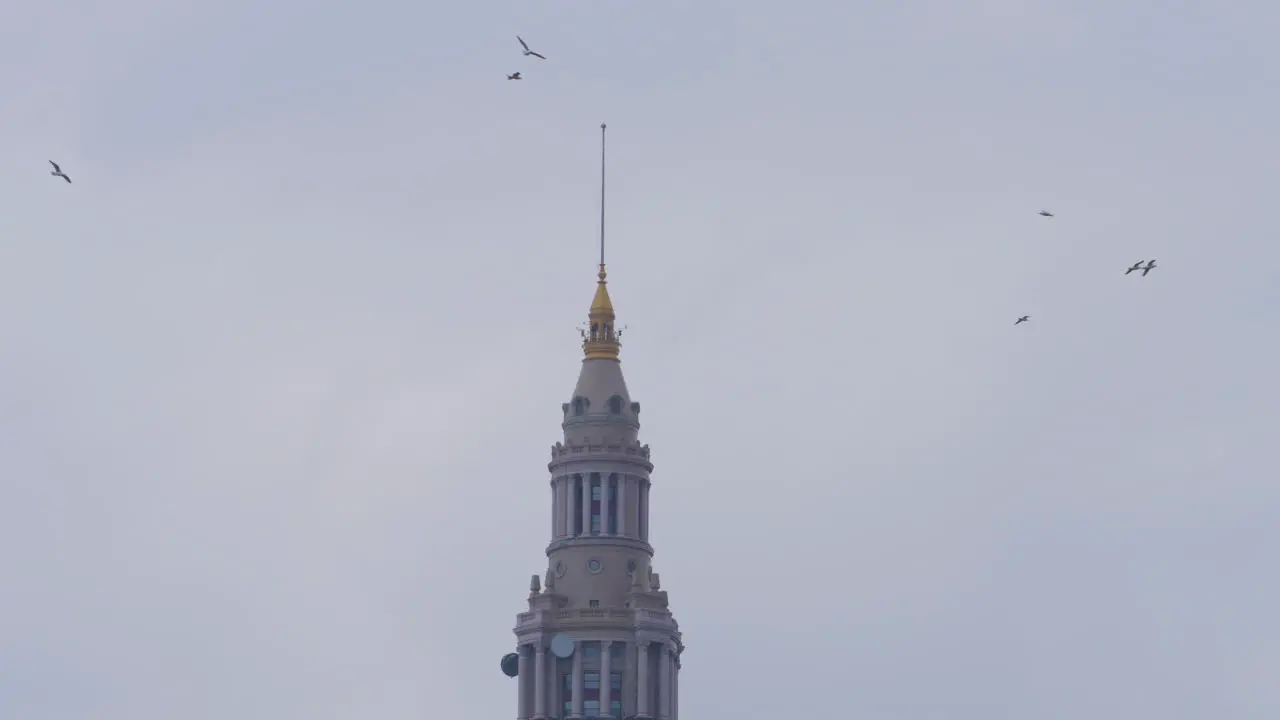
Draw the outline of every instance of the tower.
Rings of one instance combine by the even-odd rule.
[[[638,440],[640,404],[630,399],[620,364],[620,337],[602,263],[582,342],[584,356],[578,380],[569,402],[562,404],[564,440],[551,447],[550,478],[551,511],[545,580],[532,576],[527,611],[517,615],[518,695],[517,720],[624,718],[667,720],[678,719],[678,681],[683,640],[651,562],[655,551],[649,542],[650,450]]]

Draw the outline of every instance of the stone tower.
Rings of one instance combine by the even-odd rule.
[[[587,328],[582,330],[584,358],[572,398],[562,406],[564,439],[552,446],[549,466],[551,506],[547,572],[532,577],[527,611],[517,615],[518,691],[517,720],[624,718],[678,720],[678,680],[683,642],[657,574],[652,568],[653,547],[649,543],[650,449],[638,441],[640,405],[628,394],[619,359],[621,332],[615,326],[615,315],[607,287],[605,266],[601,264]],[[570,657],[558,657],[550,641],[559,634],[559,655],[572,648]]]

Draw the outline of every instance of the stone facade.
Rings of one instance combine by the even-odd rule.
[[[518,614],[515,629],[519,662],[517,720],[588,720],[596,718],[678,720],[678,688],[682,637],[652,563],[654,552],[649,539],[650,451],[638,441],[640,405],[630,399],[617,356],[618,343],[611,334],[612,352],[604,352],[584,335],[586,354],[572,398],[562,406],[564,439],[551,448],[548,565],[545,573],[532,576],[527,611]],[[607,321],[614,321],[602,270],[591,319],[596,322],[599,306],[607,306]],[[560,633],[573,640],[573,656],[559,659],[550,650],[551,639]]]

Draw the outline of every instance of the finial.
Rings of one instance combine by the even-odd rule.
[[[607,288],[607,275],[605,261],[605,190],[606,148],[605,141],[606,123],[601,123],[601,194],[600,217],[600,256],[597,288],[590,309],[587,329],[583,334],[583,347],[586,358],[591,359],[600,358],[617,360],[620,348],[619,335],[614,326],[615,316]]]

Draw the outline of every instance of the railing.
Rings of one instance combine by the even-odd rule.
[[[580,618],[631,618],[633,611],[625,609],[579,609],[575,610],[558,611],[554,617],[558,620]]]
[[[612,444],[601,444],[597,445],[589,443],[582,445],[571,445],[567,446],[559,442],[552,446],[551,453],[553,459],[571,454],[600,452],[605,453],[618,453],[642,457],[647,460],[651,457],[649,446],[638,443],[632,445]]]
[[[573,620],[577,619],[590,620],[629,619],[636,617],[647,619],[663,621],[670,621],[671,613],[667,611],[650,609],[591,608],[554,611],[553,620]],[[517,624],[522,625],[537,620],[538,612],[524,612],[517,615]]]

